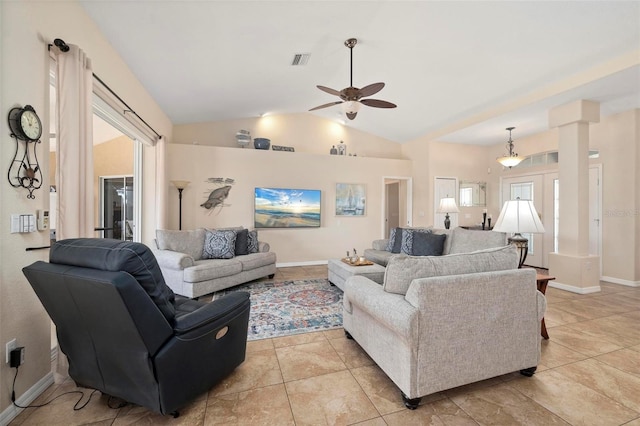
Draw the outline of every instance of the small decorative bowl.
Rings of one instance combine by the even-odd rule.
[[[262,138],[254,138],[254,145],[255,149],[269,150],[270,146],[270,139]]]

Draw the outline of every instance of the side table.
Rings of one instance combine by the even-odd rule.
[[[555,280],[556,278],[552,276],[543,274],[537,273],[537,289],[544,295],[546,292],[547,285],[550,280]],[[541,334],[543,338],[548,340],[549,336],[546,327],[544,317],[541,322]]]

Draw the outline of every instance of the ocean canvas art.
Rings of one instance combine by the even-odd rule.
[[[264,188],[260,187],[255,189],[255,205],[254,224],[255,228],[286,228],[321,227],[321,190],[273,188]]]
[[[336,183],[336,207],[335,214],[338,216],[364,216],[366,212],[366,186],[363,184]]]

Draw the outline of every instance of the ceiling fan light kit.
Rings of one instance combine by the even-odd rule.
[[[360,89],[353,86],[353,49],[357,43],[357,39],[353,38],[349,38],[344,43],[346,47],[350,49],[350,86],[340,91],[319,85],[316,87],[325,92],[340,97],[341,100],[332,102],[315,107],[308,111],[312,111],[340,104],[343,104],[343,110],[348,119],[353,120],[357,115],[361,104],[371,107],[380,108],[395,108],[396,105],[387,101],[375,99],[362,99],[375,94],[384,88],[385,83],[381,82],[371,84]]]

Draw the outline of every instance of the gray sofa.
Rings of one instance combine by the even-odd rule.
[[[353,276],[345,282],[343,319],[345,332],[357,342],[399,388],[406,406],[415,410],[423,396],[444,390],[519,370],[525,375],[532,376],[540,358],[540,326],[546,307],[545,296],[537,291],[535,270],[531,268],[517,269],[518,255],[513,245],[473,252],[440,256],[417,257],[400,254],[389,258],[382,286],[362,276]]]
[[[507,243],[507,237],[506,233],[490,231],[483,231],[469,230],[458,227],[452,230],[429,228],[402,228],[417,231],[427,231],[437,235],[446,235],[442,255],[461,253],[465,253],[489,248],[505,246]],[[365,249],[363,255],[368,260],[383,266],[386,266],[390,258],[396,254],[388,250],[389,239],[379,239],[373,241],[372,248]]]
[[[195,298],[237,285],[267,276],[272,278],[276,271],[276,254],[270,251],[269,243],[257,242],[257,252],[248,254],[236,255],[230,258],[203,258],[207,229],[201,228],[194,230],[177,231],[169,230],[156,230],[156,248],[152,249],[168,286],[176,293],[191,298]],[[227,230],[242,230],[242,228],[227,228]]]

